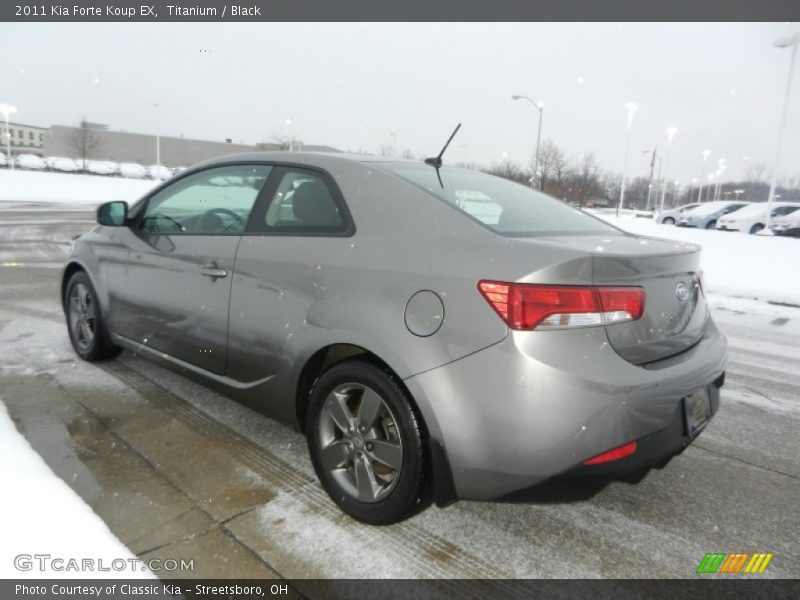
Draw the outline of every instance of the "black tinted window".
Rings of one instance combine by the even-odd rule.
[[[265,224],[268,229],[293,231],[339,231],[346,227],[346,222],[335,200],[331,190],[322,177],[312,172],[300,170],[287,170],[282,176],[265,215]]]
[[[591,233],[608,234],[618,233],[617,229],[560,201],[522,185],[477,171],[442,167],[439,171],[440,180],[435,169],[431,166],[400,163],[381,163],[383,167],[448,204],[497,233],[512,236]]]

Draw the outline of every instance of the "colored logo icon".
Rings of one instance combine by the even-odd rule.
[[[697,568],[695,573],[702,574],[716,573],[725,574],[760,574],[764,572],[773,557],[773,553],[748,553],[706,553],[703,559]]]

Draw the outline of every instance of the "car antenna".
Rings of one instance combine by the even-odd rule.
[[[452,140],[461,127],[461,123],[458,123],[456,127],[441,150],[438,156],[424,159],[425,164],[433,166],[436,170],[437,177],[442,188],[444,187],[439,171],[439,170],[443,163],[442,157]]]

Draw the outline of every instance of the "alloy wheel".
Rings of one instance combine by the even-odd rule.
[[[96,331],[96,309],[90,292],[88,287],[82,283],[78,283],[71,288],[69,299],[69,320],[70,326],[76,345],[82,350],[87,350],[91,347],[95,337]]]
[[[339,385],[328,394],[320,414],[318,426],[323,467],[329,472],[343,490],[357,500],[367,503],[379,502],[389,495],[399,480],[403,461],[403,449],[397,420],[386,402],[378,392],[363,384],[352,382]]]

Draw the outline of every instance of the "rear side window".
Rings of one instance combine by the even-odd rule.
[[[516,183],[477,171],[449,168],[440,168],[438,177],[436,171],[432,166],[401,163],[381,163],[381,166],[453,207],[469,218],[502,235],[513,236],[581,234],[615,234],[621,231],[606,223],[551,197]]]
[[[322,176],[314,172],[300,169],[288,169],[281,173],[276,173],[280,178],[264,217],[264,223],[267,231],[304,232],[338,232],[347,229],[347,221],[332,190]]]

